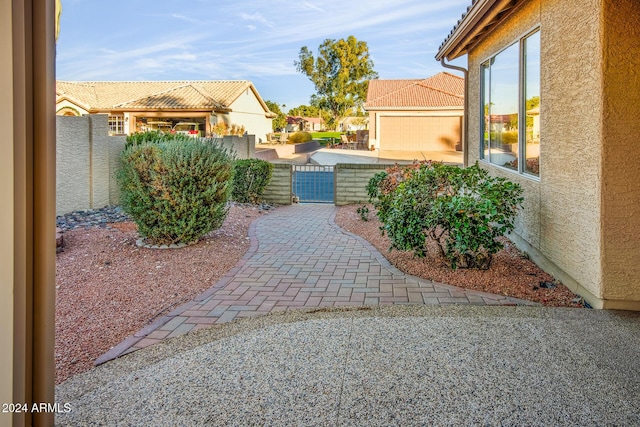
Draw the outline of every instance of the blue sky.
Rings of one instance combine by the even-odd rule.
[[[294,64],[301,46],[308,46],[315,54],[319,45],[327,38],[338,39],[351,35],[368,43],[370,54],[380,78],[425,78],[445,70],[434,58],[437,49],[466,9],[472,0],[353,0],[349,2],[334,0],[240,0],[233,2],[205,0],[113,0],[107,1],[85,0],[64,0],[60,35],[57,47],[57,79],[62,80],[99,81],[148,80],[251,80],[264,99],[287,105],[286,109],[308,103],[314,87],[307,77],[296,71]],[[464,67],[466,59],[455,63]]]

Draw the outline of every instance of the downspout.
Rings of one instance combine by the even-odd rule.
[[[462,72],[464,76],[464,102],[463,119],[462,140],[463,162],[463,166],[464,168],[468,167],[468,146],[467,148],[468,135],[468,70],[464,68],[448,64],[445,63],[445,59],[443,56],[440,61],[442,66],[446,68],[453,69]]]

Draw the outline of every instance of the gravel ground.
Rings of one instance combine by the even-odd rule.
[[[90,370],[96,358],[155,319],[214,285],[222,276],[238,262],[249,248],[248,229],[251,222],[263,213],[257,206],[233,205],[222,227],[192,246],[178,250],[155,250],[136,247],[137,234],[135,224],[129,221],[106,224],[92,212],[76,215],[75,227],[64,232],[64,250],[57,255],[56,272],[56,382],[60,383],[78,373]],[[88,229],[76,225],[83,223],[82,215],[94,225]],[[113,212],[103,212],[102,216],[114,221]]]
[[[336,223],[346,230],[362,237],[371,243],[396,267],[406,273],[422,278],[455,286],[539,302],[547,306],[570,307],[583,307],[582,300],[565,286],[543,271],[516,248],[514,244],[505,238],[505,249],[494,255],[491,268],[487,270],[460,269],[452,271],[438,252],[435,242],[430,244],[428,255],[424,258],[416,258],[409,252],[394,250],[389,253],[390,241],[386,235],[382,236],[379,228],[381,224],[375,214],[375,209],[369,204],[369,221],[363,221],[356,211],[361,205],[348,205],[340,208],[336,217]]]

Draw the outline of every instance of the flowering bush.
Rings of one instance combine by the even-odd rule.
[[[443,256],[449,261],[452,268],[489,268],[493,254],[502,248],[502,243],[497,238],[512,230],[517,209],[523,200],[521,187],[504,179],[492,177],[476,164],[465,169],[434,162],[423,162],[403,167],[397,166],[375,176],[369,183],[369,194],[378,210],[378,216],[383,224],[382,231],[387,233],[392,243],[392,249],[413,250],[416,256],[425,256],[427,237],[436,242]]]

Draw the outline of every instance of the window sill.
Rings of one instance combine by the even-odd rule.
[[[512,169],[490,162],[485,159],[479,159],[479,162],[487,166],[491,166],[500,170],[505,171],[516,176],[525,178],[535,182],[540,182],[540,177],[538,176],[526,173],[520,173]]]

